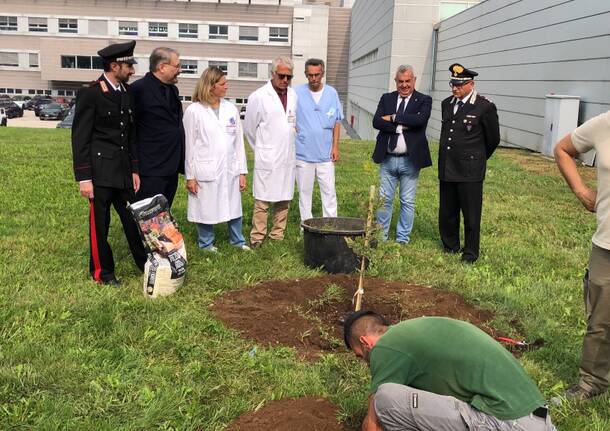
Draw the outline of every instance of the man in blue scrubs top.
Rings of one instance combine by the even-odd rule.
[[[325,70],[324,60],[311,58],[305,62],[305,74],[309,83],[300,86],[295,89],[298,96],[298,104],[296,118],[297,137],[296,142],[296,177],[299,194],[299,206],[301,222],[312,217],[312,198],[314,181],[317,177],[321,197],[323,217],[337,217],[337,201],[335,189],[335,179],[334,164],[339,158],[340,121],[344,118],[341,104],[337,92],[333,87],[322,82]]]

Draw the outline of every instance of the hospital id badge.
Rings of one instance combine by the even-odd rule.
[[[295,123],[295,118],[297,118],[293,115],[288,115],[287,119],[288,123],[293,124]]]
[[[227,125],[226,128],[226,133],[230,135],[235,135],[236,133],[236,126],[234,125]]]

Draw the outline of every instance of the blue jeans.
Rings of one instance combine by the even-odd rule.
[[[240,247],[245,245],[245,239],[242,232],[242,216],[228,221],[229,239],[229,243],[233,246]],[[199,223],[197,223],[198,237],[198,247],[204,249],[211,247],[213,245],[215,238],[214,229],[214,225]]]
[[[413,226],[416,190],[419,173],[419,170],[414,167],[408,155],[399,157],[391,156],[388,155],[381,165],[380,170],[380,194],[384,201],[383,205],[377,212],[377,223],[383,226],[383,238],[387,241],[393,209],[393,200],[397,184],[399,184],[400,192],[400,209],[399,218],[396,231],[396,241],[402,243],[408,243],[410,240],[410,234]]]

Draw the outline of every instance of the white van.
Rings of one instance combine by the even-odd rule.
[[[0,108],[0,126],[5,127],[7,126],[7,116],[4,108]]]

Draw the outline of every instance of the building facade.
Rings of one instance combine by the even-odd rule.
[[[357,0],[352,7],[349,64],[349,86],[346,118],[362,139],[373,139],[375,134],[371,123],[381,94],[395,90],[394,73],[397,67],[402,64],[411,64],[419,81],[429,60],[434,34],[434,27],[440,20],[466,9],[478,3],[478,1],[464,0],[447,1],[443,0]],[[422,89],[420,81],[416,88]]]
[[[228,98],[239,105],[246,104],[248,95],[269,78],[271,62],[277,56],[291,57],[296,65],[294,86],[306,80],[301,70],[306,58],[317,57],[329,61],[328,68],[331,76],[347,76],[347,64],[326,54],[334,51],[327,36],[330,16],[350,14],[350,9],[330,7],[326,5],[303,5],[294,0],[103,0],[94,2],[86,0],[0,0],[0,94],[17,95],[44,95],[73,97],[82,85],[100,76],[101,62],[96,52],[110,43],[137,40],[135,55],[137,59],[135,81],[149,70],[148,58],[153,48],[167,46],[180,52],[182,69],[178,85],[183,100],[190,100],[199,76],[206,67],[215,65],[226,71],[229,82]],[[343,19],[343,34],[347,34],[349,19]]]
[[[545,131],[545,113],[546,95],[567,95],[580,97],[578,124],[610,109],[610,2],[604,1],[576,0],[568,2],[560,0],[547,0],[543,2],[535,0],[487,0],[479,5],[443,21],[435,29],[434,43],[429,54],[422,84],[433,97],[434,101],[428,132],[433,138],[439,138],[441,125],[440,101],[449,95],[447,68],[454,62],[461,62],[479,73],[475,83],[479,92],[492,100],[498,108],[502,145],[523,148],[540,152],[543,146]],[[593,163],[593,152],[582,158],[588,163]]]

